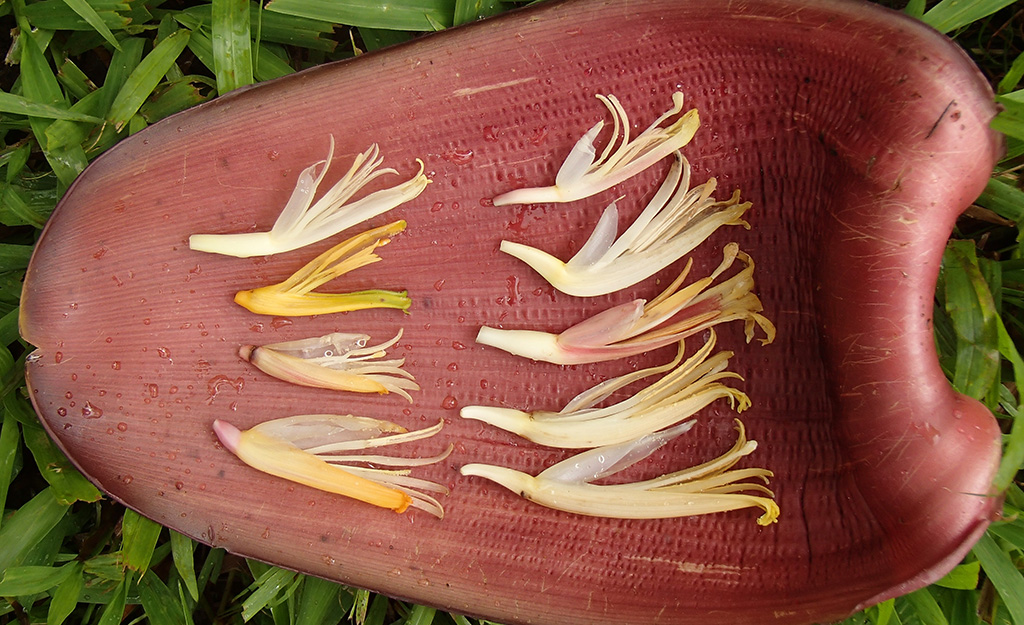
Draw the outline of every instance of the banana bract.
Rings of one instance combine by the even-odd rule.
[[[985,79],[949,40],[905,15],[855,1],[568,0],[548,2],[226,95],[137,132],[95,160],[64,195],[35,248],[20,305],[20,330],[34,351],[26,364],[28,395],[59,448],[111,498],[204,543],[332,580],[500,622],[569,625],[793,625],[842,621],[851,611],[938,580],[962,559],[1001,507],[990,487],[999,459],[1000,430],[986,407],[953,391],[939,367],[931,322],[940,260],[956,218],[984,188],[1003,145],[989,124],[996,111]],[[728,369],[744,379],[734,385],[754,401],[740,416],[757,449],[731,469],[769,468],[779,522],[758,526],[759,507],[682,518],[622,519],[582,515],[542,506],[459,468],[475,463],[503,467],[534,477],[577,452],[535,444],[457,413],[466,406],[556,410],[600,382],[671,362],[678,340],[610,361],[562,364],[537,362],[474,341],[479,327],[561,333],[620,305],[639,315],[693,261],[680,291],[714,273],[730,240],[758,264],[752,289],[778,333],[771,344],[745,343],[748,319],[715,325],[716,350],[732,351]],[[616,94],[634,138],[674,105],[677,91],[685,94],[685,107],[658,126],[666,129],[695,108],[701,125],[681,151],[691,165],[691,187],[717,179],[713,196],[725,202],[740,188],[750,229],[722,227],[682,259],[621,292],[585,299],[562,293],[522,261],[500,251],[502,240],[521,242],[565,261],[580,251],[613,200],[622,234],[635,222],[672,168],[671,151],[643,171],[581,201],[490,206],[496,193],[553,185],[562,161],[595,123],[606,120],[594,143],[596,164],[611,137],[615,119],[595,94]],[[431,181],[418,197],[364,223],[365,230],[406,219],[409,228],[378,253],[386,260],[350,272],[313,292],[404,290],[415,306],[290,317],[255,313],[231,302],[235,291],[281,282],[336,241],[279,254],[240,259],[188,249],[190,234],[247,232],[275,223],[301,172],[325,156],[326,136],[334,135],[337,155],[359,155],[374,143],[399,175],[376,178],[364,194],[413,177],[420,158]],[[452,443],[451,457],[413,469],[414,476],[449,488],[443,521],[418,509],[401,514],[258,471],[230,455],[211,430],[215,419],[243,429],[283,415],[364,414],[416,431],[446,422],[435,437],[402,444],[402,457],[431,458]],[[342,392],[282,383],[237,357],[239,346],[272,344],[342,332],[386,339],[405,329],[385,359],[400,359],[421,388],[410,395]],[[695,414],[693,430],[596,485],[643,482],[715,459],[736,443],[735,412],[718,400]],[[739,255],[704,293],[742,273],[748,264]],[[598,407],[616,405],[658,377],[609,395]],[[609,347],[584,327],[571,344]],[[321,190],[352,164],[336,158]],[[711,335],[705,326],[686,340],[694,351]],[[768,338],[753,318],[753,337]]]

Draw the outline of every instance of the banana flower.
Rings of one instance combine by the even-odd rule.
[[[719,398],[727,398],[734,409],[742,411],[751,405],[744,393],[719,382],[724,379],[742,379],[737,373],[725,371],[733,352],[723,351],[710,356],[717,338],[712,330],[710,338],[700,350],[680,365],[684,351],[682,342],[677,357],[667,364],[634,372],[608,380],[580,394],[559,412],[542,411],[527,412],[506,408],[482,406],[465,406],[460,413],[462,417],[482,421],[546,446],[565,448],[588,448],[620,444],[671,426],[691,418],[695,413]],[[598,403],[614,392],[640,379],[667,372],[662,378],[628,399],[604,408],[594,408]]]
[[[618,212],[615,201],[605,209],[590,237],[580,250],[567,262],[535,248],[505,240],[500,245],[501,250],[525,262],[539,273],[555,288],[570,295],[586,297],[603,295],[627,288],[654,274],[691,251],[723,225],[740,225],[750,227],[741,217],[750,206],[749,202],[739,203],[739,190],[728,200],[720,202],[712,196],[717,184],[714,178],[690,190],[690,165],[680,152],[676,151],[674,162],[659,190],[631,226],[617,240]]]
[[[414,177],[396,186],[378,190],[352,202],[351,198],[373,180],[383,175],[399,173],[391,168],[378,169],[383,161],[376,143],[357,156],[347,173],[318,200],[313,204],[314,195],[326,175],[333,157],[335,143],[332,135],[327,159],[318,161],[300,173],[291,196],[270,231],[229,234],[194,234],[189,239],[190,249],[239,257],[248,257],[280,253],[300,248],[332,236],[352,226],[388,211],[418,196],[431,181],[424,175],[423,163],[419,160],[420,170]]]
[[[417,467],[440,462],[452,452],[452,446],[437,456],[422,458],[406,458],[377,455],[347,453],[425,439],[438,433],[443,426],[443,420],[434,426],[411,432],[400,426],[386,421],[349,415],[301,415],[264,422],[244,432],[229,423],[219,420],[214,421],[213,429],[222,444],[249,466],[265,473],[317,489],[338,494],[401,513],[411,507],[421,509],[439,518],[443,518],[443,508],[435,498],[420,491],[448,494],[446,487],[430,481],[409,476],[410,469],[386,469],[377,467]]]
[[[237,292],[234,301],[254,313],[281,316],[297,316],[314,315],[374,308],[390,308],[407,310],[411,304],[406,292],[398,292],[382,290],[369,290],[350,293],[325,293],[311,292],[316,288],[355,269],[382,260],[373,251],[390,242],[390,237],[404,230],[406,225],[405,221],[399,221],[367,231],[353,237],[328,250],[308,263],[282,283]]]
[[[761,344],[771,343],[775,335],[774,325],[760,313],[763,309],[760,299],[752,292],[754,261],[733,242],[723,249],[723,261],[711,275],[680,288],[692,265],[692,259],[672,284],[650,302],[639,299],[605,310],[557,334],[531,330],[511,330],[481,327],[476,338],[478,343],[495,347],[520,356],[561,365],[580,364],[618,359],[666,346],[725,322],[743,320],[747,342],[753,339],[757,327],[766,335]],[[745,266],[740,272],[716,285],[715,280],[732,266],[738,258]]]
[[[570,202],[594,195],[630,178],[689,143],[699,126],[699,117],[696,109],[691,109],[666,127],[660,125],[682,111],[684,102],[683,93],[673,93],[673,106],[631,142],[629,119],[619,100],[613,95],[596,97],[610,110],[613,122],[612,136],[600,157],[595,161],[597,155],[594,142],[606,123],[600,120],[577,141],[557,173],[554,186],[518,189],[493,197],[493,205]]]
[[[694,467],[638,482],[596,486],[593,481],[610,476],[640,461],[693,426],[692,421],[624,443],[596,448],[572,456],[533,476],[510,468],[478,463],[463,465],[461,475],[484,477],[537,504],[571,513],[590,516],[631,519],[649,519],[693,516],[756,507],[765,511],[756,522],[764,527],[775,522],[780,513],[772,492],[764,485],[773,472],[761,468],[733,469],[734,464],[757,449],[757,442],[746,439],[743,424],[737,419],[738,438],[734,446],[722,456]]]
[[[408,391],[419,389],[411,374],[403,369],[404,359],[379,360],[386,355],[386,350],[398,342],[402,335],[401,329],[391,340],[377,345],[367,346],[370,337],[364,334],[332,333],[324,336],[259,346],[247,345],[240,348],[239,356],[269,375],[297,385],[346,391],[387,394],[393,392],[413,402]]]

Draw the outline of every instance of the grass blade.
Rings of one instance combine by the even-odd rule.
[[[6,569],[0,582],[0,596],[7,597],[33,595],[45,592],[62,583],[76,570],[74,564],[68,564],[61,567],[43,566],[19,566]]]
[[[115,98],[106,117],[117,130],[121,130],[135,114],[154,90],[188,44],[190,33],[183,29],[172,34],[159,43],[135,68],[128,77]]]
[[[108,69],[101,88],[102,98],[102,104],[100,108],[106,116],[115,100],[131,73],[138,65],[141,60],[146,43],[144,39],[132,37],[122,40],[120,49],[115,51],[110,60]]]
[[[436,609],[434,608],[421,605],[416,605],[411,609],[409,614],[405,621],[405,625],[432,625],[436,614]]]
[[[38,228],[42,228],[55,205],[49,203],[44,207],[31,192],[19,186],[12,184],[6,184],[0,191],[0,223],[7,226],[14,226],[29,225]]]
[[[25,269],[32,254],[32,245],[27,245],[0,243],[0,271],[12,271]]]
[[[985,398],[996,381],[999,369],[997,318],[994,300],[979,267],[974,245],[972,241],[954,241],[948,246],[943,258],[943,275],[945,283],[946,309],[950,316],[957,334],[957,356],[953,384],[961,393],[979,399]]]
[[[35,548],[43,539],[64,517],[69,507],[59,504],[50,488],[46,488],[15,512],[9,516],[0,531],[0,571],[20,564],[23,558]]]
[[[888,625],[892,621],[897,625],[900,623],[895,607],[895,599],[889,599],[877,605],[877,619],[874,625]]]
[[[984,191],[976,201],[978,205],[989,209],[1004,218],[1015,222],[1019,225],[1024,224],[1024,191],[998,178],[992,178],[988,182]]]
[[[40,473],[49,484],[57,501],[63,505],[70,505],[78,501],[95,502],[102,498],[102,493],[77,470],[51,440],[41,426],[33,424],[22,426],[23,437],[26,446],[30,451]],[[20,398],[10,396],[3,399],[4,407],[10,409],[13,404],[23,402]],[[23,404],[15,408],[26,414],[32,414],[32,409]]]
[[[113,595],[103,611],[97,625],[119,625],[123,618],[127,597],[128,587],[130,584],[132,576],[132,572],[126,572],[124,576],[117,585]]]
[[[61,625],[74,610],[78,604],[79,597],[85,584],[83,572],[83,564],[79,562],[74,562],[66,566],[73,566],[73,570],[69,575],[51,594],[51,600],[47,615],[47,625]]]
[[[248,0],[212,0],[212,15],[211,22],[215,73],[218,92],[223,94],[240,87],[253,84],[253,69],[250,27],[250,9]]]
[[[1024,577],[1014,564],[1009,555],[1003,551],[989,533],[985,533],[972,550],[980,562],[986,574],[1002,600],[1014,623],[1024,623]]]
[[[949,625],[948,621],[938,604],[935,598],[928,588],[922,588],[903,597],[903,599],[914,611],[922,624],[933,625]]]
[[[370,592],[365,589],[355,589],[352,608],[349,614],[349,619],[357,625],[362,625],[366,622],[370,599]]]
[[[1006,135],[1010,138],[1018,140],[1024,139],[1024,92],[1019,90],[1008,94],[998,96],[996,100],[1003,108],[992,121],[990,125],[993,129]]]
[[[460,25],[505,12],[510,7],[506,3],[499,0],[456,0],[453,21],[454,25]]]
[[[405,32],[364,27],[358,29],[359,34],[367,51],[372,51],[407,41],[411,38],[410,34]]]
[[[1007,403],[1003,403],[1003,408],[1013,420],[1009,436],[1005,436],[1004,452],[994,482],[994,488],[1001,492],[1009,487],[1024,464],[1024,411]]]
[[[996,522],[989,528],[989,532],[1006,542],[1017,550],[1024,551],[1024,519],[1018,517],[1011,521]]]
[[[125,511],[122,523],[122,564],[135,572],[144,573],[148,570],[162,527],[158,524],[130,509]]]
[[[63,0],[65,4],[81,17],[113,47],[119,49],[119,44],[113,33],[93,7],[85,0]]]
[[[14,475],[14,468],[20,445],[20,438],[17,421],[13,416],[4,411],[2,422],[0,426],[0,510],[6,510],[6,502],[11,482]],[[4,526],[2,513],[0,515],[0,530]]]
[[[159,577],[154,574],[147,574],[141,576],[137,584],[140,601],[150,625],[186,625],[183,616],[179,601]]]
[[[384,625],[388,609],[388,599],[383,595],[374,595],[362,625]]]
[[[23,93],[27,99],[60,108],[67,105],[56,79],[41,49],[31,35],[23,34],[18,38],[22,45],[21,77]],[[42,140],[52,121],[30,116],[30,125],[37,142],[42,147],[44,155],[63,187],[68,187],[88,164],[84,151],[77,147],[57,149],[49,149]]]
[[[243,621],[248,622],[260,611],[276,600],[280,594],[294,582],[298,573],[270,566],[253,584],[255,590],[242,604],[242,615]]]
[[[345,611],[339,597],[342,587],[337,583],[314,577],[306,577],[302,585],[301,595],[297,604],[293,625],[321,625],[329,623],[337,623],[344,617]]]
[[[1005,94],[1012,91],[1018,87],[1022,78],[1024,78],[1024,51],[1017,56],[1004,77],[999,81],[997,89],[997,94]]]
[[[964,590],[971,590],[977,588],[979,582],[980,566],[980,562],[976,561],[966,563],[959,565],[934,584],[944,588]]]
[[[0,112],[5,113],[58,120],[62,120],[97,123],[103,120],[92,116],[74,112],[67,109],[33,101],[18,95],[0,91]]]
[[[968,25],[1014,3],[1016,0],[976,0],[972,1],[958,0],[943,0],[923,14],[922,20],[940,32],[946,33]]]
[[[906,14],[917,19],[921,19],[922,18],[926,8],[926,0],[909,0],[904,10]]]
[[[173,530],[169,530],[173,561],[176,569],[190,595],[194,601],[198,601],[199,597],[198,585],[195,571],[194,556],[195,543],[189,538]]]
[[[265,8],[269,11],[317,20],[354,26],[397,30],[420,31],[434,31],[436,23],[450,27],[453,23],[455,0],[377,0],[351,0],[342,3],[331,0],[272,0]]]

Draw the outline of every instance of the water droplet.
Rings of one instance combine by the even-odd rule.
[[[182,490],[184,487],[184,483],[181,481],[176,481],[175,484],[175,488],[178,490]]]
[[[118,431],[122,432],[126,432],[128,428],[128,424],[125,422],[119,422],[116,427]]]
[[[268,159],[272,161],[276,161],[279,158],[280,154],[277,150],[271,149],[272,150],[268,150],[267,155]]]
[[[456,165],[465,165],[472,161],[474,154],[472,150],[459,150],[453,147],[442,150],[440,154],[441,158]]]
[[[65,417],[67,414],[67,409],[63,407],[59,407],[57,410],[57,414],[62,417]]]
[[[89,419],[96,419],[102,417],[103,413],[102,409],[92,404],[88,401],[86,401],[85,405],[81,408],[82,416]]]
[[[63,359],[63,355],[62,352],[58,351],[55,354],[55,364],[57,364],[61,363]]]
[[[505,303],[510,305],[516,303],[520,303],[524,301],[524,297],[521,293],[519,287],[519,277],[515,275],[506,276],[506,284],[507,294],[505,298]]]
[[[151,398],[157,398],[159,394],[159,389],[157,384],[149,383],[147,387],[148,392]]]
[[[441,407],[446,410],[452,410],[456,408],[458,404],[457,399],[449,394],[443,399],[441,403]]]
[[[270,323],[271,327],[276,329],[287,326],[292,325],[293,321],[289,319],[282,317],[274,317]]]
[[[455,372],[459,369],[457,363],[453,362],[447,365],[447,369],[450,371]]]
[[[113,361],[110,367],[114,370],[120,370],[121,368],[121,362],[119,361]]]
[[[164,347],[158,347],[157,352],[160,357],[166,359],[173,364],[173,360],[170,355],[168,348]]]
[[[464,350],[466,349],[466,345],[458,341],[453,341],[452,344],[452,348],[459,351]]]
[[[126,475],[122,477],[122,482],[127,485],[132,483],[134,479],[132,475]]]
[[[439,201],[434,203],[431,207],[430,212],[435,213],[441,211],[445,205],[441,202]]]
[[[207,383],[208,399],[208,403],[212,403],[219,393],[226,387],[234,389],[236,393],[240,393],[244,387],[244,378],[238,377],[233,379],[221,374],[209,379]]]
[[[439,292],[442,291],[443,287],[445,283],[445,279],[442,279],[435,282],[433,286],[435,290]]]

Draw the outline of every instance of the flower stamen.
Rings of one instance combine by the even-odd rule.
[[[418,491],[424,490],[447,494],[447,489],[440,484],[409,476],[409,470],[380,469],[370,465],[414,467],[439,462],[447,457],[453,449],[451,445],[443,452],[430,458],[403,458],[375,455],[341,454],[337,452],[375,448],[424,439],[437,434],[443,426],[443,420],[434,426],[411,432],[396,424],[371,418],[337,415],[302,415],[267,421],[243,432],[225,421],[215,420],[212,427],[224,446],[251,467],[271,475],[318,489],[352,498],[401,513],[413,506],[443,519],[444,509],[435,498]]]
[[[688,262],[675,281],[651,302],[639,299],[606,310],[557,334],[531,330],[508,330],[481,326],[477,336],[477,342],[499,348],[513,354],[561,365],[581,364],[611,360],[641,353],[672,344],[719,324],[735,320],[743,320],[747,342],[753,339],[757,327],[765,333],[762,344],[770,343],[775,337],[775,327],[761,312],[763,308],[758,297],[752,292],[754,263],[734,242],[723,249],[723,261],[712,274],[681,288],[690,271],[692,260]],[[738,274],[716,285],[715,281],[734,264],[737,259],[746,265]]]
[[[465,406],[460,413],[463,418],[480,420],[543,445],[562,448],[589,448],[623,443],[671,426],[691,418],[700,410],[720,398],[728,399],[734,409],[741,412],[750,405],[748,397],[742,392],[719,382],[725,379],[743,379],[738,374],[726,371],[732,352],[724,351],[711,355],[716,339],[714,331],[700,350],[680,365],[684,351],[682,341],[676,358],[666,365],[646,369],[608,380],[576,397],[562,411],[554,412],[540,410],[529,412],[500,407]],[[604,408],[594,406],[615,391],[639,379],[669,371],[659,380],[625,400]]]
[[[463,475],[484,477],[542,506],[581,515],[631,519],[649,519],[693,516],[756,507],[764,511],[756,523],[766,526],[776,522],[780,512],[773,493],[764,485],[773,472],[760,468],[729,470],[740,460],[758,447],[755,441],[747,440],[743,424],[737,419],[737,443],[722,456],[698,466],[638,482],[597,486],[591,482],[614,474],[638,462],[692,427],[692,421],[624,443],[596,448],[570,457],[533,476],[510,468],[476,463],[464,465],[460,470]]]
[[[238,292],[233,301],[255,313],[282,316],[304,316],[376,308],[390,308],[406,310],[412,305],[407,293],[382,290],[369,290],[350,293],[326,293],[312,292],[318,287],[357,268],[380,261],[374,250],[390,242],[390,237],[404,230],[406,221],[398,221],[357,235],[333,247],[311,261],[281,283]]]
[[[505,240],[499,245],[501,250],[527,263],[557,289],[568,294],[582,297],[599,296],[627,288],[654,274],[691,251],[723,225],[740,225],[749,229],[749,224],[740,217],[752,205],[748,202],[740,203],[738,190],[727,201],[718,201],[712,196],[717,184],[714,178],[690,190],[690,165],[680,152],[676,151],[674,162],[659,190],[630,227],[617,240],[618,212],[615,201],[605,209],[592,234],[580,250],[567,263],[534,247]]]
[[[691,109],[666,127],[660,125],[682,111],[684,102],[683,93],[677,92],[672,95],[673,106],[631,142],[629,132],[630,125],[627,114],[615,95],[596,95],[611,113],[613,124],[612,136],[597,161],[594,143],[604,126],[605,121],[599,121],[578,140],[563,163],[552,186],[518,189],[493,197],[493,205],[570,202],[594,195],[630,178],[689,143],[699,126],[699,117],[696,109]]]
[[[269,375],[297,385],[343,391],[386,394],[394,392],[412,402],[412,398],[408,391],[419,389],[411,374],[402,369],[405,359],[379,360],[386,355],[386,350],[395,344],[403,335],[400,329],[396,336],[384,343],[367,347],[368,335],[335,333],[319,337],[259,346],[246,345],[239,349],[239,356]]]
[[[189,243],[192,250],[242,257],[269,255],[294,250],[327,238],[357,224],[388,211],[418,196],[431,181],[424,175],[424,164],[419,160],[420,170],[414,177],[398,185],[376,191],[350,203],[351,198],[372,181],[380,176],[399,173],[391,168],[378,169],[383,161],[376,143],[357,156],[347,173],[313,204],[313,197],[327,173],[333,158],[335,143],[332,134],[327,159],[318,161],[300,173],[291,196],[270,231],[228,234],[198,234],[190,236]]]

